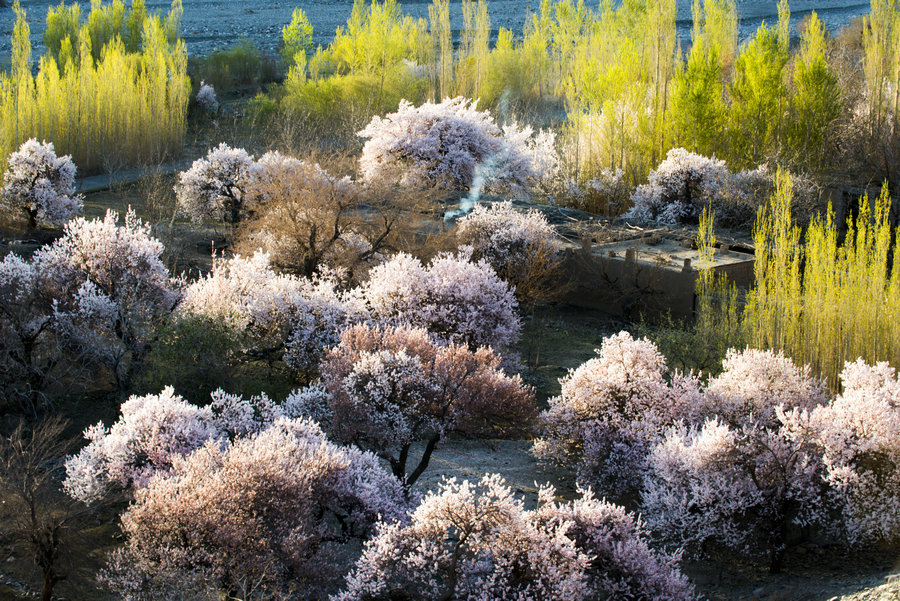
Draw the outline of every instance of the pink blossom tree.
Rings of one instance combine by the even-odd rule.
[[[589,492],[573,503],[557,504],[552,501],[553,489],[542,489],[538,509],[526,511],[521,500],[514,497],[499,475],[485,476],[479,483],[446,481],[438,491],[429,493],[410,517],[410,523],[381,524],[377,536],[367,543],[363,555],[347,579],[344,591],[332,598],[336,601],[376,601],[403,598],[428,600],[455,599],[501,599],[577,601],[606,598],[670,601],[693,599],[693,590],[678,569],[675,558],[650,551],[636,519],[619,507],[595,499]]]
[[[842,512],[844,534],[851,543],[878,540],[895,540],[900,527],[900,385],[895,370],[884,361],[870,366],[860,359],[846,365],[841,374],[843,392],[827,405],[816,409],[813,414],[818,441],[822,448],[827,480]]]
[[[157,395],[132,396],[121,406],[119,419],[108,429],[99,423],[87,429],[84,434],[89,443],[66,461],[65,490],[75,499],[89,504],[116,489],[129,492],[148,483],[154,475],[170,473],[176,458],[185,456],[213,440],[224,444],[237,436],[246,436],[262,429],[286,414],[264,395],[247,400],[218,390],[211,394],[212,402],[204,408],[190,404],[168,387]]]
[[[779,571],[786,549],[801,540],[799,533],[803,527],[828,524],[829,508],[820,451],[814,440],[811,412],[826,399],[822,382],[778,352],[749,350],[728,352],[721,374],[710,381],[693,423],[669,427],[663,439],[652,452],[645,473],[642,501],[649,526],[665,538],[699,556],[723,550],[768,555],[771,571]]]
[[[135,493],[135,499],[120,519],[126,544],[111,554],[109,568],[101,578],[125,599],[220,598],[286,598],[302,591],[303,596],[319,597],[342,572],[343,566],[378,517],[388,522],[402,518],[403,498],[399,483],[381,467],[373,455],[351,448],[341,448],[329,442],[314,421],[279,419],[268,428],[225,444],[212,439],[185,457],[175,457],[167,473],[158,473]]]
[[[539,458],[567,465],[577,464],[579,481],[585,485],[599,486],[606,493],[616,496],[639,491],[648,455],[666,427],[678,420],[687,417],[700,396],[699,384],[695,378],[676,374],[667,383],[665,359],[648,339],[634,339],[629,333],[624,332],[605,338],[596,358],[590,360],[561,379],[561,395],[549,400],[549,409],[540,414],[541,437],[535,441],[534,452]]]
[[[486,260],[470,261],[467,253],[454,254],[440,253],[426,267],[417,259],[404,253],[399,253],[386,262],[373,268],[368,279],[355,294],[375,322],[395,326],[407,324],[426,329],[440,341],[466,345],[473,350],[481,346],[489,345],[498,350],[505,350],[518,340],[520,325],[514,292],[496,273]]]
[[[532,210],[526,212],[515,210],[509,201],[489,206],[478,205],[467,215],[457,222],[457,241],[473,248],[472,259],[485,259],[503,280],[513,286],[517,297],[522,304],[530,304],[552,297],[553,289],[559,287],[559,268],[562,260],[561,243],[555,230],[540,212]]]
[[[535,408],[532,390],[523,384],[519,376],[509,377],[501,371],[499,358],[489,349],[483,347],[473,351],[464,346],[436,344],[423,329],[403,327],[381,329],[358,325],[345,330],[338,345],[327,352],[321,368],[322,377],[330,395],[330,428],[337,440],[370,450],[390,463],[395,476],[407,486],[412,485],[427,467],[434,449],[443,438],[452,432],[481,433],[501,433],[526,427]],[[407,466],[410,449],[418,440],[426,440],[426,446],[417,464],[411,471]]]
[[[40,143],[35,139],[30,139],[21,145],[18,151],[11,153],[7,160],[8,164],[0,191],[0,210],[10,215],[22,212],[26,215],[29,229],[35,229],[39,227],[58,226],[83,210],[83,198],[75,193],[75,178],[76,168],[69,155],[57,156],[52,143]]]

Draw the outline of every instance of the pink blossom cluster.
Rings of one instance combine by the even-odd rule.
[[[444,481],[439,490],[428,494],[410,516],[409,523],[382,523],[349,576],[343,591],[332,597],[332,601],[386,600],[402,597],[425,600],[466,599],[490,601],[501,599],[574,601],[605,598],[670,601],[694,599],[692,587],[677,568],[677,558],[650,551],[639,521],[620,507],[595,499],[589,491],[573,503],[554,503],[552,489],[542,489],[538,509],[528,512],[498,474],[485,476],[479,483]]]
[[[527,196],[533,186],[554,180],[559,170],[559,160],[555,147],[555,135],[551,132],[539,132],[535,135],[533,129],[512,124],[501,129],[488,111],[477,111],[477,103],[461,96],[438,103],[427,102],[417,107],[406,101],[401,101],[398,111],[382,117],[376,116],[358,135],[366,140],[360,162],[360,170],[364,180],[372,180],[396,177],[405,185],[420,187],[437,186],[452,190],[466,190],[472,187],[477,169],[485,172],[489,186],[511,192],[519,196]]]
[[[0,210],[8,214],[24,211],[32,228],[62,225],[69,219],[83,210],[83,198],[75,193],[75,180],[76,168],[69,154],[61,157],[56,155],[53,143],[40,143],[35,139],[29,139],[20,146],[19,150],[10,154],[7,160],[8,164],[0,191]]]
[[[329,442],[315,422],[280,418],[266,428],[226,444],[210,438],[189,454],[174,456],[166,473],[158,472],[135,492],[134,501],[120,518],[126,544],[113,552],[103,580],[125,599],[170,598],[287,598],[299,588],[313,598],[340,575],[355,542],[367,535],[378,517],[389,523],[403,517],[404,496],[397,480],[381,468],[374,456],[352,448],[341,448]]]
[[[430,454],[436,444],[450,432],[483,433],[519,429],[527,424],[534,411],[534,394],[518,376],[511,377],[501,372],[499,359],[490,349],[483,347],[473,351],[455,344],[441,345],[435,343],[425,330],[406,327],[380,329],[359,324],[345,330],[338,345],[328,350],[321,366],[322,377],[330,395],[328,413],[331,417],[329,429],[339,441],[368,449],[390,462],[396,476],[410,485],[427,466]],[[406,464],[410,445],[421,439],[429,439],[429,448],[417,467],[408,474]]]
[[[845,534],[850,541],[895,540],[900,529],[900,383],[894,369],[885,362],[868,365],[861,360],[846,365],[841,375],[843,392],[827,405],[816,409],[813,414],[818,443],[822,447],[827,480],[843,512]]]
[[[337,342],[341,330],[354,319],[353,304],[338,291],[339,275],[325,270],[310,279],[277,273],[271,267],[268,254],[258,250],[252,257],[236,256],[230,259],[215,259],[212,271],[187,287],[177,311],[186,314],[201,315],[221,319],[232,327],[250,335],[250,343],[255,350],[285,348],[284,359],[297,370],[309,371],[316,366],[324,348]]]
[[[611,494],[620,495],[639,491],[648,455],[666,426],[687,416],[698,403],[701,395],[698,381],[694,377],[675,374],[667,383],[665,359],[648,339],[635,339],[626,331],[604,339],[597,357],[588,361],[560,380],[562,394],[549,400],[550,408],[541,414],[541,437],[536,440],[533,450],[538,457],[564,464],[577,463],[579,480],[586,485],[594,485]]]
[[[214,87],[201,80],[199,89],[196,95],[196,101],[201,108],[209,114],[216,114],[220,106],[216,94]]]
[[[516,266],[527,265],[539,255],[547,255],[554,257],[561,252],[561,244],[554,228],[549,223],[542,213],[535,210],[524,212],[515,210],[511,202],[504,202],[487,206],[482,204],[476,205],[473,211],[458,221],[456,234],[459,242],[472,248],[474,257],[485,259],[498,273],[516,274]],[[507,277],[508,281],[517,279]]]
[[[370,277],[354,294],[375,323],[394,326],[407,325],[424,328],[441,342],[463,344],[474,350],[481,346],[491,346],[498,350],[505,350],[517,341],[521,325],[516,310],[518,306],[513,291],[496,273],[486,260],[471,261],[468,253],[463,251],[456,254],[440,253],[427,266],[411,255],[400,253],[370,271]]]

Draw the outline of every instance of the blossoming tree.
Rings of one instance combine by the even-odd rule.
[[[75,194],[75,178],[76,168],[70,155],[56,156],[53,143],[40,143],[34,138],[23,143],[19,150],[10,154],[0,193],[0,210],[10,215],[24,212],[30,229],[49,226],[58,226],[82,211],[83,201],[81,196]]]
[[[321,367],[322,377],[330,395],[330,428],[337,440],[369,449],[389,462],[395,475],[408,486],[413,484],[428,466],[432,453],[439,442],[451,432],[482,433],[500,433],[518,430],[527,424],[534,411],[534,395],[518,376],[510,377],[501,372],[499,359],[490,349],[482,347],[474,351],[456,344],[440,345],[434,342],[425,330],[404,327],[377,329],[362,324],[345,330],[338,345],[328,351]],[[423,453],[412,470],[408,470],[407,463],[412,444],[421,440],[427,441]]]
[[[476,484],[449,479],[436,492],[430,492],[410,516],[410,523],[381,524],[377,536],[367,543],[361,559],[347,579],[345,589],[333,598],[337,601],[377,601],[401,598],[429,600],[454,599],[501,599],[577,601],[607,598],[624,598],[642,601],[677,601],[693,599],[693,589],[678,569],[676,558],[649,550],[639,522],[622,508],[596,499],[588,491],[580,500],[559,504],[552,501],[554,490],[542,488],[537,510],[526,511],[521,500],[514,497],[499,475],[491,475]]]

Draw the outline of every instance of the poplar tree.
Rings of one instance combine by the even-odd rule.
[[[824,167],[824,150],[833,124],[840,115],[842,108],[837,75],[832,71],[827,62],[825,33],[823,24],[813,12],[801,37],[800,53],[795,62],[793,73],[794,93],[791,104],[791,120],[788,127],[789,144],[794,164],[813,171]]]
[[[777,33],[763,23],[754,37],[735,61],[735,78],[729,89],[731,104],[729,115],[730,164],[734,166],[749,166],[761,163],[778,150],[788,99],[783,73],[789,57]]]

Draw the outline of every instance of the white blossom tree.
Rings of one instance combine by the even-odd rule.
[[[633,207],[625,216],[643,222],[657,222],[672,224],[694,217],[709,204],[716,204],[727,188],[730,173],[724,161],[706,157],[680,148],[668,150],[666,157],[649,176],[649,183],[637,187],[632,196]]]
[[[118,213],[109,210],[104,218],[89,220],[77,218],[65,224],[63,236],[34,253],[33,262],[41,280],[42,293],[53,301],[54,325],[72,347],[91,356],[111,370],[120,388],[126,384],[128,362],[140,358],[157,319],[171,312],[179,298],[170,283],[169,272],[161,258],[164,247],[158,239],[152,237],[149,225],[144,224],[130,209],[123,225],[118,225]]]
[[[8,214],[24,213],[30,229],[61,225],[83,210],[83,200],[81,196],[75,194],[75,180],[76,168],[69,155],[57,156],[52,143],[40,143],[35,139],[28,139],[17,151],[10,154],[0,193],[0,210]]]
[[[558,272],[562,259],[562,245],[554,228],[540,212],[533,210],[525,212],[516,210],[509,201],[488,206],[476,205],[473,211],[458,221],[456,235],[459,243],[473,248],[472,259],[485,259],[503,280],[515,288],[516,296],[522,304],[529,304],[550,298],[560,285]]]
[[[199,106],[207,113],[214,116],[218,111],[220,105],[219,104],[214,87],[201,80],[199,89],[196,95],[196,100]]]
[[[66,461],[65,489],[73,498],[91,504],[111,491],[122,490],[130,494],[134,489],[146,485],[154,475],[170,473],[176,457],[184,457],[212,440],[225,444],[237,436],[246,436],[262,429],[286,414],[264,395],[247,400],[218,390],[212,393],[210,405],[201,407],[190,404],[168,387],[158,394],[131,397],[121,405],[119,419],[108,429],[100,423],[88,428],[83,435],[90,443]]]
[[[399,253],[384,263],[373,268],[368,279],[355,293],[374,321],[381,324],[397,326],[406,324],[426,329],[440,341],[467,345],[472,350],[482,346],[490,346],[502,352],[517,341],[521,326],[516,310],[518,305],[512,289],[496,273],[486,260],[470,261],[468,253],[462,252],[456,254],[440,253],[426,266],[417,259],[405,253]]]
[[[559,160],[555,148],[555,136],[550,132],[534,133],[533,129],[512,124],[501,129],[488,111],[477,111],[477,103],[461,96],[438,103],[427,102],[417,107],[406,101],[401,101],[398,111],[382,117],[376,116],[358,135],[366,140],[360,162],[360,170],[365,180],[396,179],[408,186],[427,188],[434,187],[458,191],[473,188],[477,173],[481,176],[490,189],[507,191],[526,198],[534,186],[553,180],[559,172]]]
[[[577,464],[579,481],[586,486],[594,486],[608,494],[616,495],[633,494],[640,490],[648,456],[666,428],[677,420],[688,417],[701,396],[699,383],[695,378],[675,373],[667,383],[665,359],[648,339],[635,339],[625,331],[604,339],[597,358],[589,360],[560,380],[562,394],[549,400],[550,408],[541,414],[541,437],[535,441],[534,452],[539,458],[567,465]]]
[[[224,221],[234,226],[239,223],[244,216],[247,209],[247,191],[252,178],[253,157],[243,149],[232,148],[223,142],[217,147],[210,150],[205,158],[197,159],[189,170],[180,173],[174,188],[179,211],[197,223],[209,220]]]
[[[848,540],[853,543],[877,540],[895,541],[900,528],[900,383],[894,369],[885,362],[869,365],[861,359],[846,365],[841,374],[843,392],[827,405],[816,409],[813,414],[817,439],[822,449],[827,479],[843,515],[843,531]]]
[[[269,254],[258,250],[253,256],[214,260],[212,271],[187,287],[178,309],[181,314],[218,318],[247,336],[247,352],[259,356],[282,355],[291,366],[303,372],[313,372],[325,347],[336,343],[341,330],[356,318],[355,303],[349,301],[339,292],[337,273],[325,271],[311,279],[276,273],[270,264]]]

